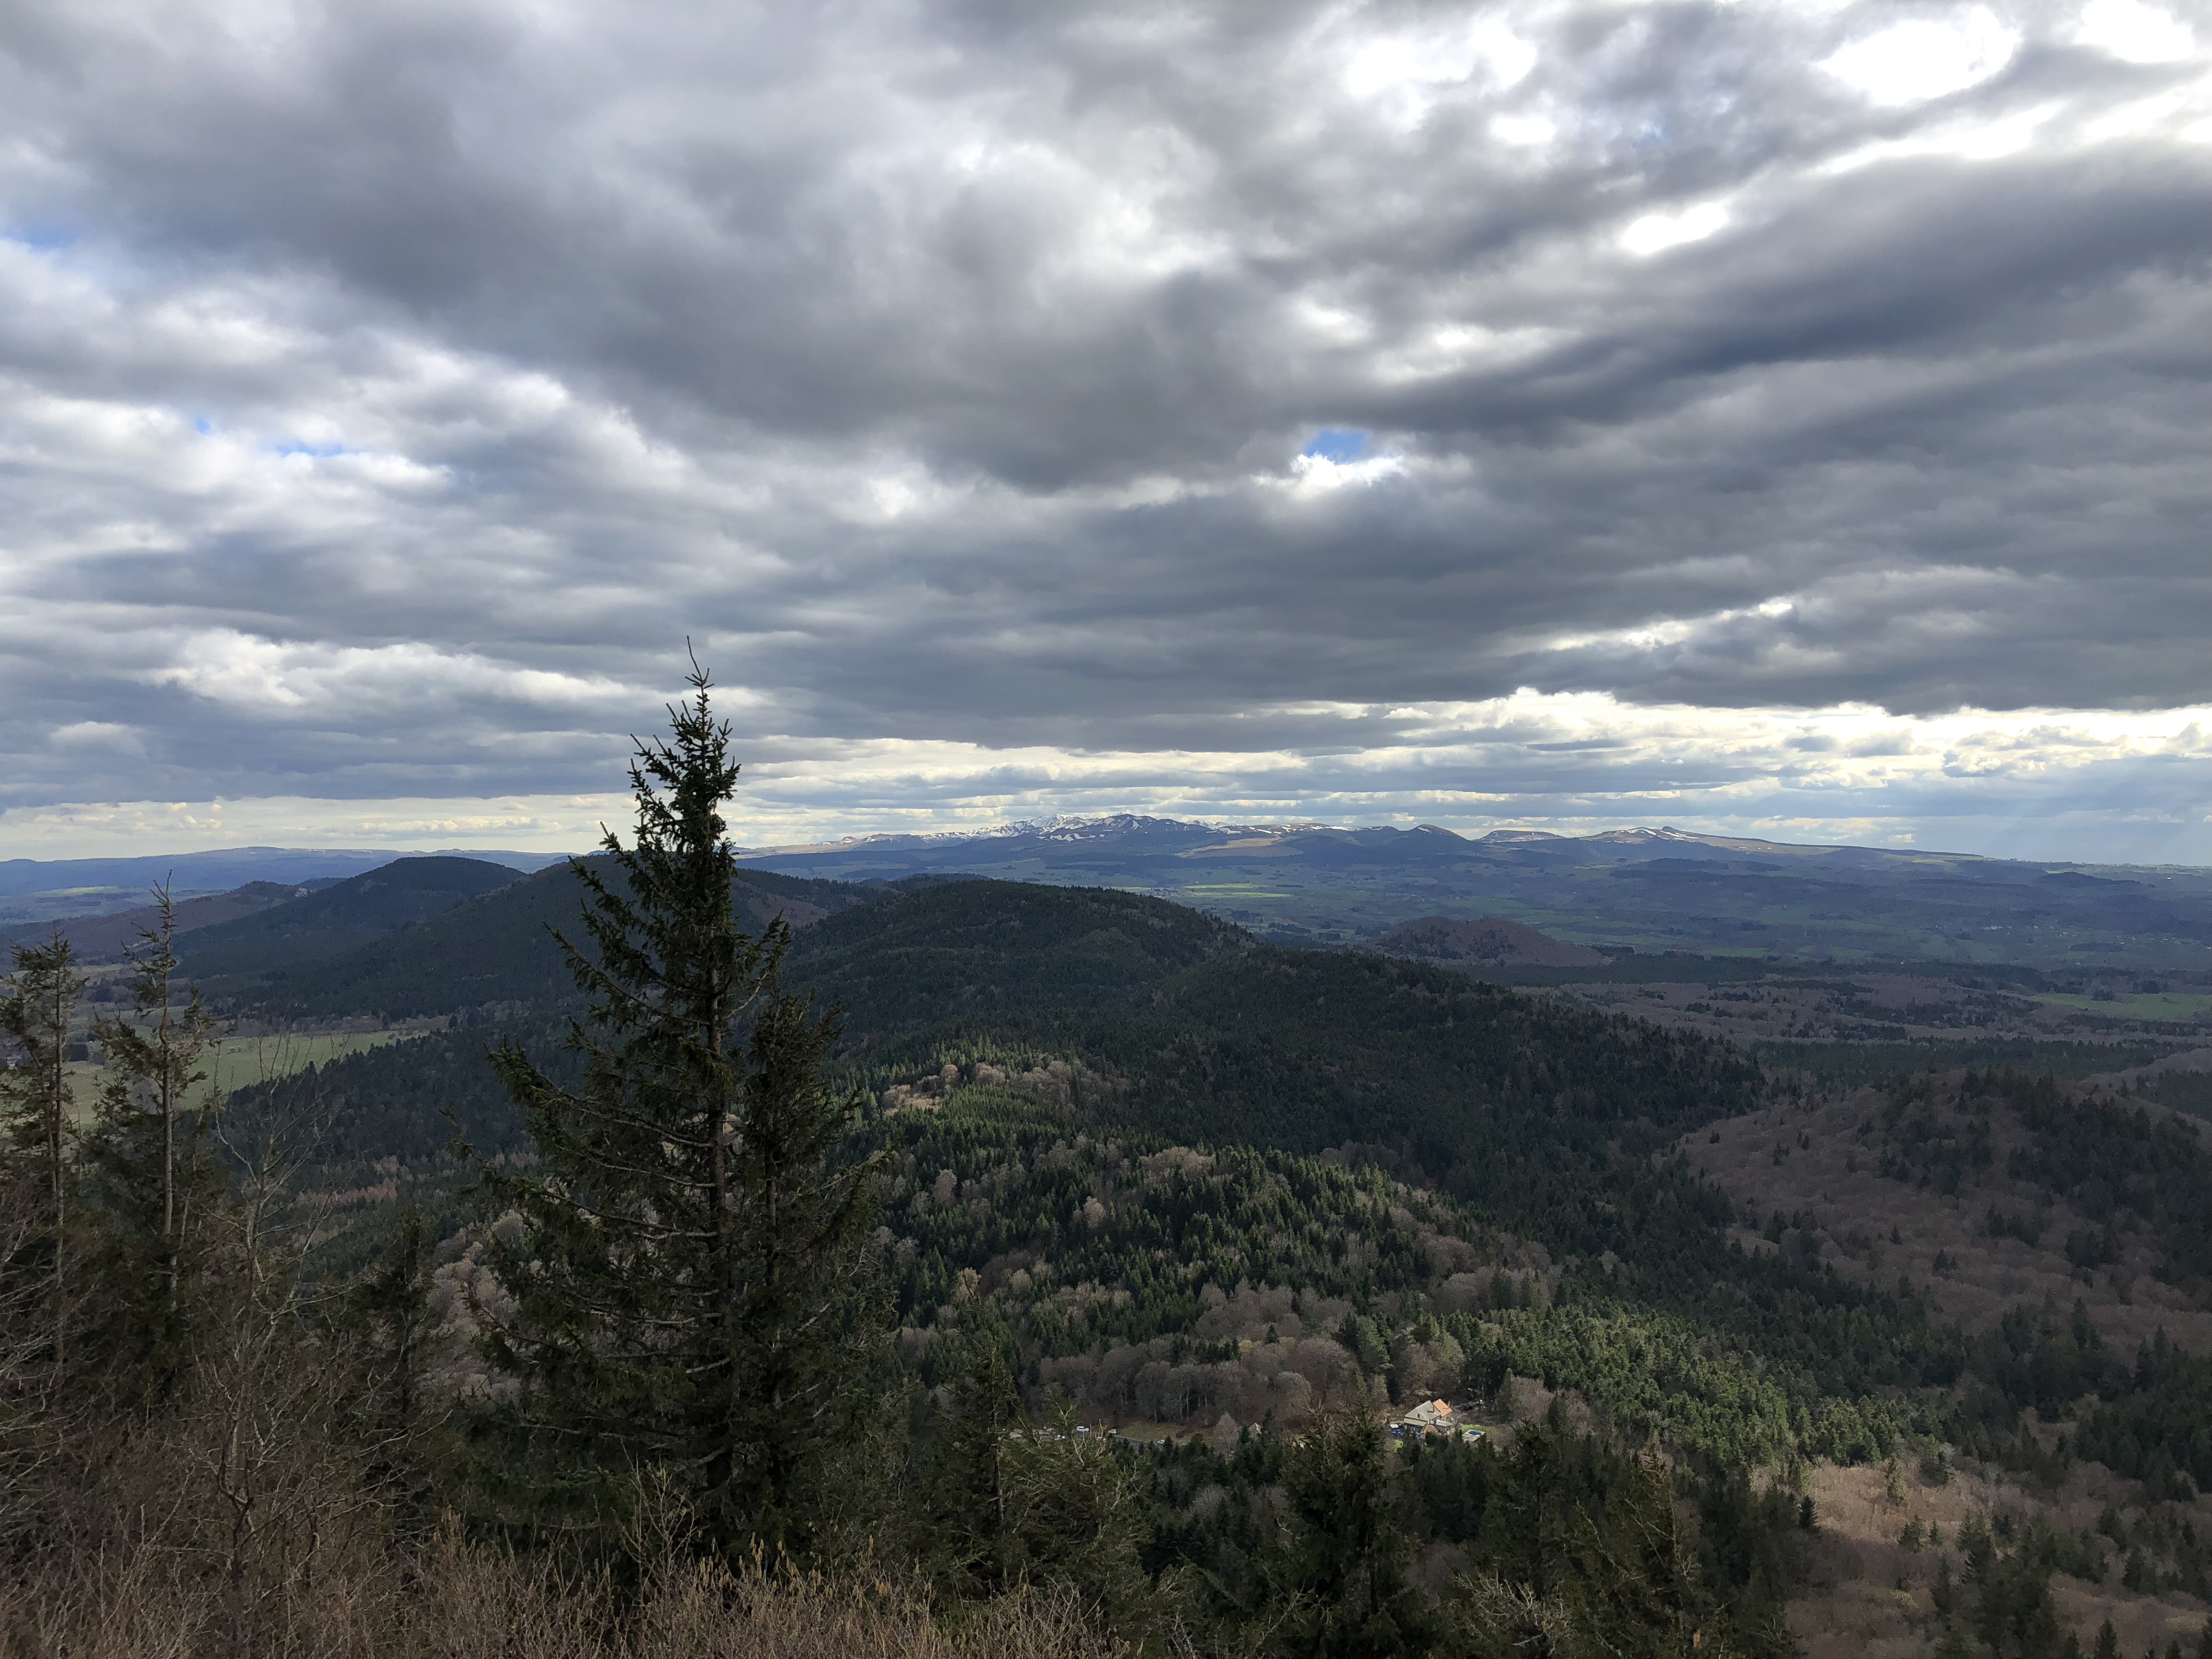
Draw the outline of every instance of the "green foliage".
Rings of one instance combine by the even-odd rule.
[[[1424,1648],[1435,1632],[1436,1621],[1428,1602],[1408,1582],[1412,1542],[1400,1520],[1396,1473],[1380,1420],[1364,1410],[1326,1415],[1291,1446],[1282,1460],[1283,1524],[1276,1545],[1259,1563],[1260,1583],[1284,1618],[1273,1634],[1276,1651],[1319,1659],[1382,1659]]]
[[[580,1005],[572,972],[548,930],[571,924],[586,896],[573,863],[552,866],[335,954],[294,962],[279,973],[240,972],[211,982],[210,994],[270,1018],[321,1019],[369,1015],[396,1021],[465,1013],[480,1019],[533,1022],[574,1012]],[[867,890],[732,869],[730,878],[732,908],[751,928],[763,929],[786,908],[808,915],[864,902]],[[619,883],[619,865],[599,854],[581,860],[584,869]]]
[[[1996,1528],[1978,1512],[1960,1526],[1958,1542],[1964,1565],[1965,1587],[1956,1603],[1960,1624],[2004,1659],[2058,1659],[2065,1640],[2049,1583],[2061,1552],[2057,1537],[2041,1525],[2023,1529],[2002,1515]]]
[[[1631,1437],[1655,1434],[1717,1457],[1762,1462],[1797,1449],[1849,1460],[1881,1454],[1902,1437],[1940,1423],[1931,1407],[1876,1392],[1900,1377],[1941,1376],[1956,1357],[1929,1332],[1917,1305],[1907,1306],[1844,1285],[1832,1276],[1729,1251],[1712,1225],[1669,1272],[1663,1258],[1630,1280],[1580,1272],[1559,1279],[1557,1299],[1530,1276],[1499,1271],[1504,1236],[1479,1211],[1392,1180],[1371,1166],[1358,1167],[1258,1148],[1224,1146],[1209,1154],[1163,1145],[1158,1137],[1086,1133],[1064,1111],[1008,1091],[1003,1084],[964,1085],[936,1113],[908,1112],[881,1124],[892,1159],[884,1216],[894,1236],[893,1285],[902,1318],[926,1327],[953,1300],[963,1273],[1005,1307],[1025,1364],[1135,1345],[1173,1375],[1158,1385],[1194,1413],[1223,1355],[1198,1329],[1209,1297],[1243,1284],[1295,1293],[1311,1334],[1331,1336],[1370,1376],[1385,1380],[1395,1370],[1394,1351],[1412,1340],[1455,1356],[1449,1363],[1465,1385],[1486,1393],[1509,1371],[1583,1391]],[[1152,1415],[1161,1401],[1142,1391],[1095,1403]],[[1311,1330],[1310,1315],[1329,1303],[1350,1308]]]
[[[1027,1418],[1009,1360],[1010,1337],[1005,1321],[992,1304],[977,1301],[952,1336],[951,1372],[932,1449],[930,1553],[934,1577],[959,1594],[988,1593],[1018,1581],[1018,1571],[1012,1558],[1021,1544],[1010,1522],[1007,1443]]]
[[[1101,1342],[1138,1342],[1189,1328],[1200,1315],[1203,1289],[1253,1282],[1358,1298],[1419,1287],[1431,1274],[1422,1225],[1452,1224],[1453,1207],[1398,1190],[1381,1175],[1261,1149],[1230,1146],[1210,1156],[1164,1146],[1153,1136],[1095,1139],[1030,1102],[1014,1105],[990,1091],[964,1090],[943,1114],[903,1115],[885,1127],[892,1178],[885,1217],[902,1237],[893,1272],[898,1308],[908,1320],[927,1324],[951,1297],[958,1273],[1015,1256],[1049,1264],[1047,1277],[1008,1295],[1022,1328],[1045,1356],[1083,1352]],[[1126,1293],[1106,1300],[1062,1293],[1085,1283]]]
[[[1128,1449],[1084,1426],[1064,1400],[1055,1403],[1042,1427],[1034,1425],[1014,1382],[1012,1333],[993,1304],[978,1298],[966,1304],[959,1328],[948,1334],[950,1377],[927,1415],[927,1441],[921,1457],[923,1554],[931,1577],[954,1597],[979,1597],[1026,1588],[1072,1589],[1125,1635],[1143,1635],[1164,1626],[1175,1599],[1170,1587],[1156,1585],[1142,1562],[1151,1530],[1143,1486]]]
[[[1579,1389],[1632,1440],[1650,1436],[1729,1466],[1767,1464],[1795,1452],[1852,1462],[1883,1455],[1903,1437],[1936,1420],[1928,1407],[1906,1401],[1832,1392],[1817,1376],[1746,1349],[1710,1325],[1593,1296],[1557,1308],[1497,1312],[1488,1318],[1501,1334],[1475,1338],[1472,1364],[1540,1378],[1547,1385]]]
[[[394,1491],[404,1523],[420,1525],[428,1512],[432,1489],[423,1442],[444,1405],[430,1397],[425,1375],[434,1338],[435,1321],[431,1304],[433,1237],[421,1212],[409,1206],[399,1212],[380,1261],[348,1288],[342,1316],[353,1339],[360,1389],[353,1407],[354,1431],[369,1449],[373,1476]]]
[[[196,1308],[210,1250],[210,1224],[227,1198],[227,1182],[209,1140],[210,1102],[195,1095],[208,1078],[203,1063],[216,1024],[193,989],[181,1008],[173,1006],[177,972],[173,905],[166,888],[155,890],[157,918],[131,953],[133,1017],[101,1019],[94,1028],[107,1065],[96,1121],[84,1146],[88,1195],[100,1213],[95,1335],[112,1387],[166,1393],[185,1362],[185,1341],[204,1311]]]
[[[1089,1010],[1130,1001],[1182,971],[1218,958],[1234,960],[1254,948],[1242,931],[1199,912],[1145,896],[1105,889],[1068,889],[1006,882],[925,880],[818,923],[801,936],[793,965],[834,991],[846,1008],[859,1052],[884,1034],[924,1026],[972,1025],[1011,1011],[1048,1007]]]
[[[2079,1455],[2104,1462],[2121,1474],[2150,1483],[2154,1495],[2187,1501],[2198,1489],[2212,1490],[2212,1358],[2189,1355],[2170,1342],[2162,1328],[2138,1351],[2133,1369],[2106,1384],[2111,1398],[2085,1416],[2075,1437]]]
[[[47,1358],[58,1370],[65,1364],[71,1316],[70,1200],[74,1185],[74,1092],[65,1068],[76,1004],[83,988],[70,941],[58,929],[46,943],[13,947],[15,970],[0,1000],[0,1032],[13,1050],[0,1073],[0,1145],[10,1223],[0,1235],[1,1295],[12,1308],[35,1304]]]
[[[605,842],[613,872],[574,866],[586,896],[591,955],[562,942],[593,1021],[570,1032],[584,1074],[576,1088],[562,1087],[511,1044],[494,1054],[500,1076],[527,1114],[539,1161],[527,1172],[482,1160],[477,1180],[491,1214],[512,1209],[522,1224],[511,1240],[497,1237],[489,1260],[514,1309],[489,1335],[490,1357],[521,1386],[514,1406],[494,1417],[512,1496],[584,1519],[607,1519],[638,1468],[669,1469],[697,1526],[724,1552],[750,1540],[805,1545],[824,1449],[861,1407],[851,1382],[866,1366],[871,1320],[863,1290],[868,1164],[830,1168],[848,1113],[820,1077],[837,1024],[776,981],[789,931],[778,921],[755,937],[738,928],[732,901],[732,861],[720,809],[737,782],[726,726],[712,719],[705,675],[695,673],[693,700],[672,712],[674,740],[641,746],[630,774],[639,813],[635,846]]]
[[[1784,1655],[1792,1649],[1781,1610],[1802,1572],[1796,1502],[1785,1489],[1757,1492],[1743,1473],[1664,1463],[1630,1453],[1613,1437],[1525,1425],[1509,1450],[1455,1440],[1408,1440],[1392,1449],[1355,1413],[1295,1442],[1263,1430],[1220,1450],[1197,1441],[1146,1455],[1156,1520],[1146,1565],[1158,1572],[1184,1565],[1210,1586],[1224,1648],[1267,1631],[1279,1651],[1380,1651],[1519,1656],[1527,1652]],[[1468,1568],[1439,1607],[1403,1598],[1406,1565],[1417,1553],[1444,1544],[1464,1553]]]

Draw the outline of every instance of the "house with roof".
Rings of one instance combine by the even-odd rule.
[[[1390,1425],[1390,1433],[1399,1438],[1435,1436],[1456,1437],[1471,1441],[1481,1438],[1486,1431],[1443,1399],[1434,1399],[1417,1404]]]

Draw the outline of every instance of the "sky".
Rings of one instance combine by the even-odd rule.
[[[623,767],[698,653],[747,765],[732,832],[747,846],[1121,810],[1225,820],[1598,830],[1632,823],[2076,860],[2212,861],[2212,9],[2154,1],[1409,4],[878,0],[781,4],[19,0],[0,10],[0,857],[50,858],[240,845],[578,848],[627,815]]]

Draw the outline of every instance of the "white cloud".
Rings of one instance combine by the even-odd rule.
[[[1492,117],[1489,125],[1489,131],[1501,142],[1516,147],[1528,149],[1540,148],[1553,142],[1559,135],[1557,123],[1547,116],[1533,112],[1507,112]]]
[[[2079,41],[2126,62],[2140,64],[2169,63],[2189,58],[2195,48],[2195,36],[2189,27],[2166,9],[2138,0],[2091,0],[2082,9],[2076,33]]]
[[[1405,474],[1407,465],[1401,455],[1382,454],[1341,462],[1320,454],[1301,454],[1292,459],[1290,482],[1294,491],[1301,494],[1328,493],[1352,485],[1370,486]]]
[[[1632,254],[1647,257],[1679,246],[1708,239],[1729,226],[1732,216],[1725,204],[1708,202],[1677,210],[1664,210],[1644,214],[1632,221],[1620,234],[1620,246]]]
[[[1993,77],[2009,64],[2021,45],[2021,34],[1985,6],[1973,4],[1942,15],[1898,21],[1848,43],[1821,61],[1820,67],[1877,106],[1897,106],[1922,103],[1966,90]]]
[[[1441,88],[1475,80],[1502,91],[1513,88],[1527,79],[1539,61],[1538,49],[1497,17],[1482,17],[1466,24],[1435,29],[1368,36],[1352,46],[1343,71],[1343,85],[1354,98],[1379,106],[1395,122],[1409,126],[1419,122],[1433,107]]]
[[[141,676],[150,684],[173,685],[248,713],[268,714],[345,712],[358,716],[367,705],[386,709],[396,704],[489,697],[538,706],[616,708],[635,702],[635,690],[605,677],[569,675],[494,662],[472,653],[443,651],[415,641],[372,647],[270,640],[219,628],[194,634],[177,641],[170,663]]]

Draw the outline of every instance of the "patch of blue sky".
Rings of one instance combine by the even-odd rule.
[[[327,459],[351,453],[345,445],[337,443],[315,444],[291,438],[269,440],[262,447],[281,456],[305,455],[315,459]]]
[[[52,252],[65,250],[74,246],[78,239],[76,232],[58,226],[35,224],[11,224],[0,232],[0,239],[40,252]]]
[[[1304,455],[1316,457],[1340,465],[1358,459],[1364,452],[1370,435],[1364,429],[1346,428],[1324,428],[1318,429],[1301,452]]]

